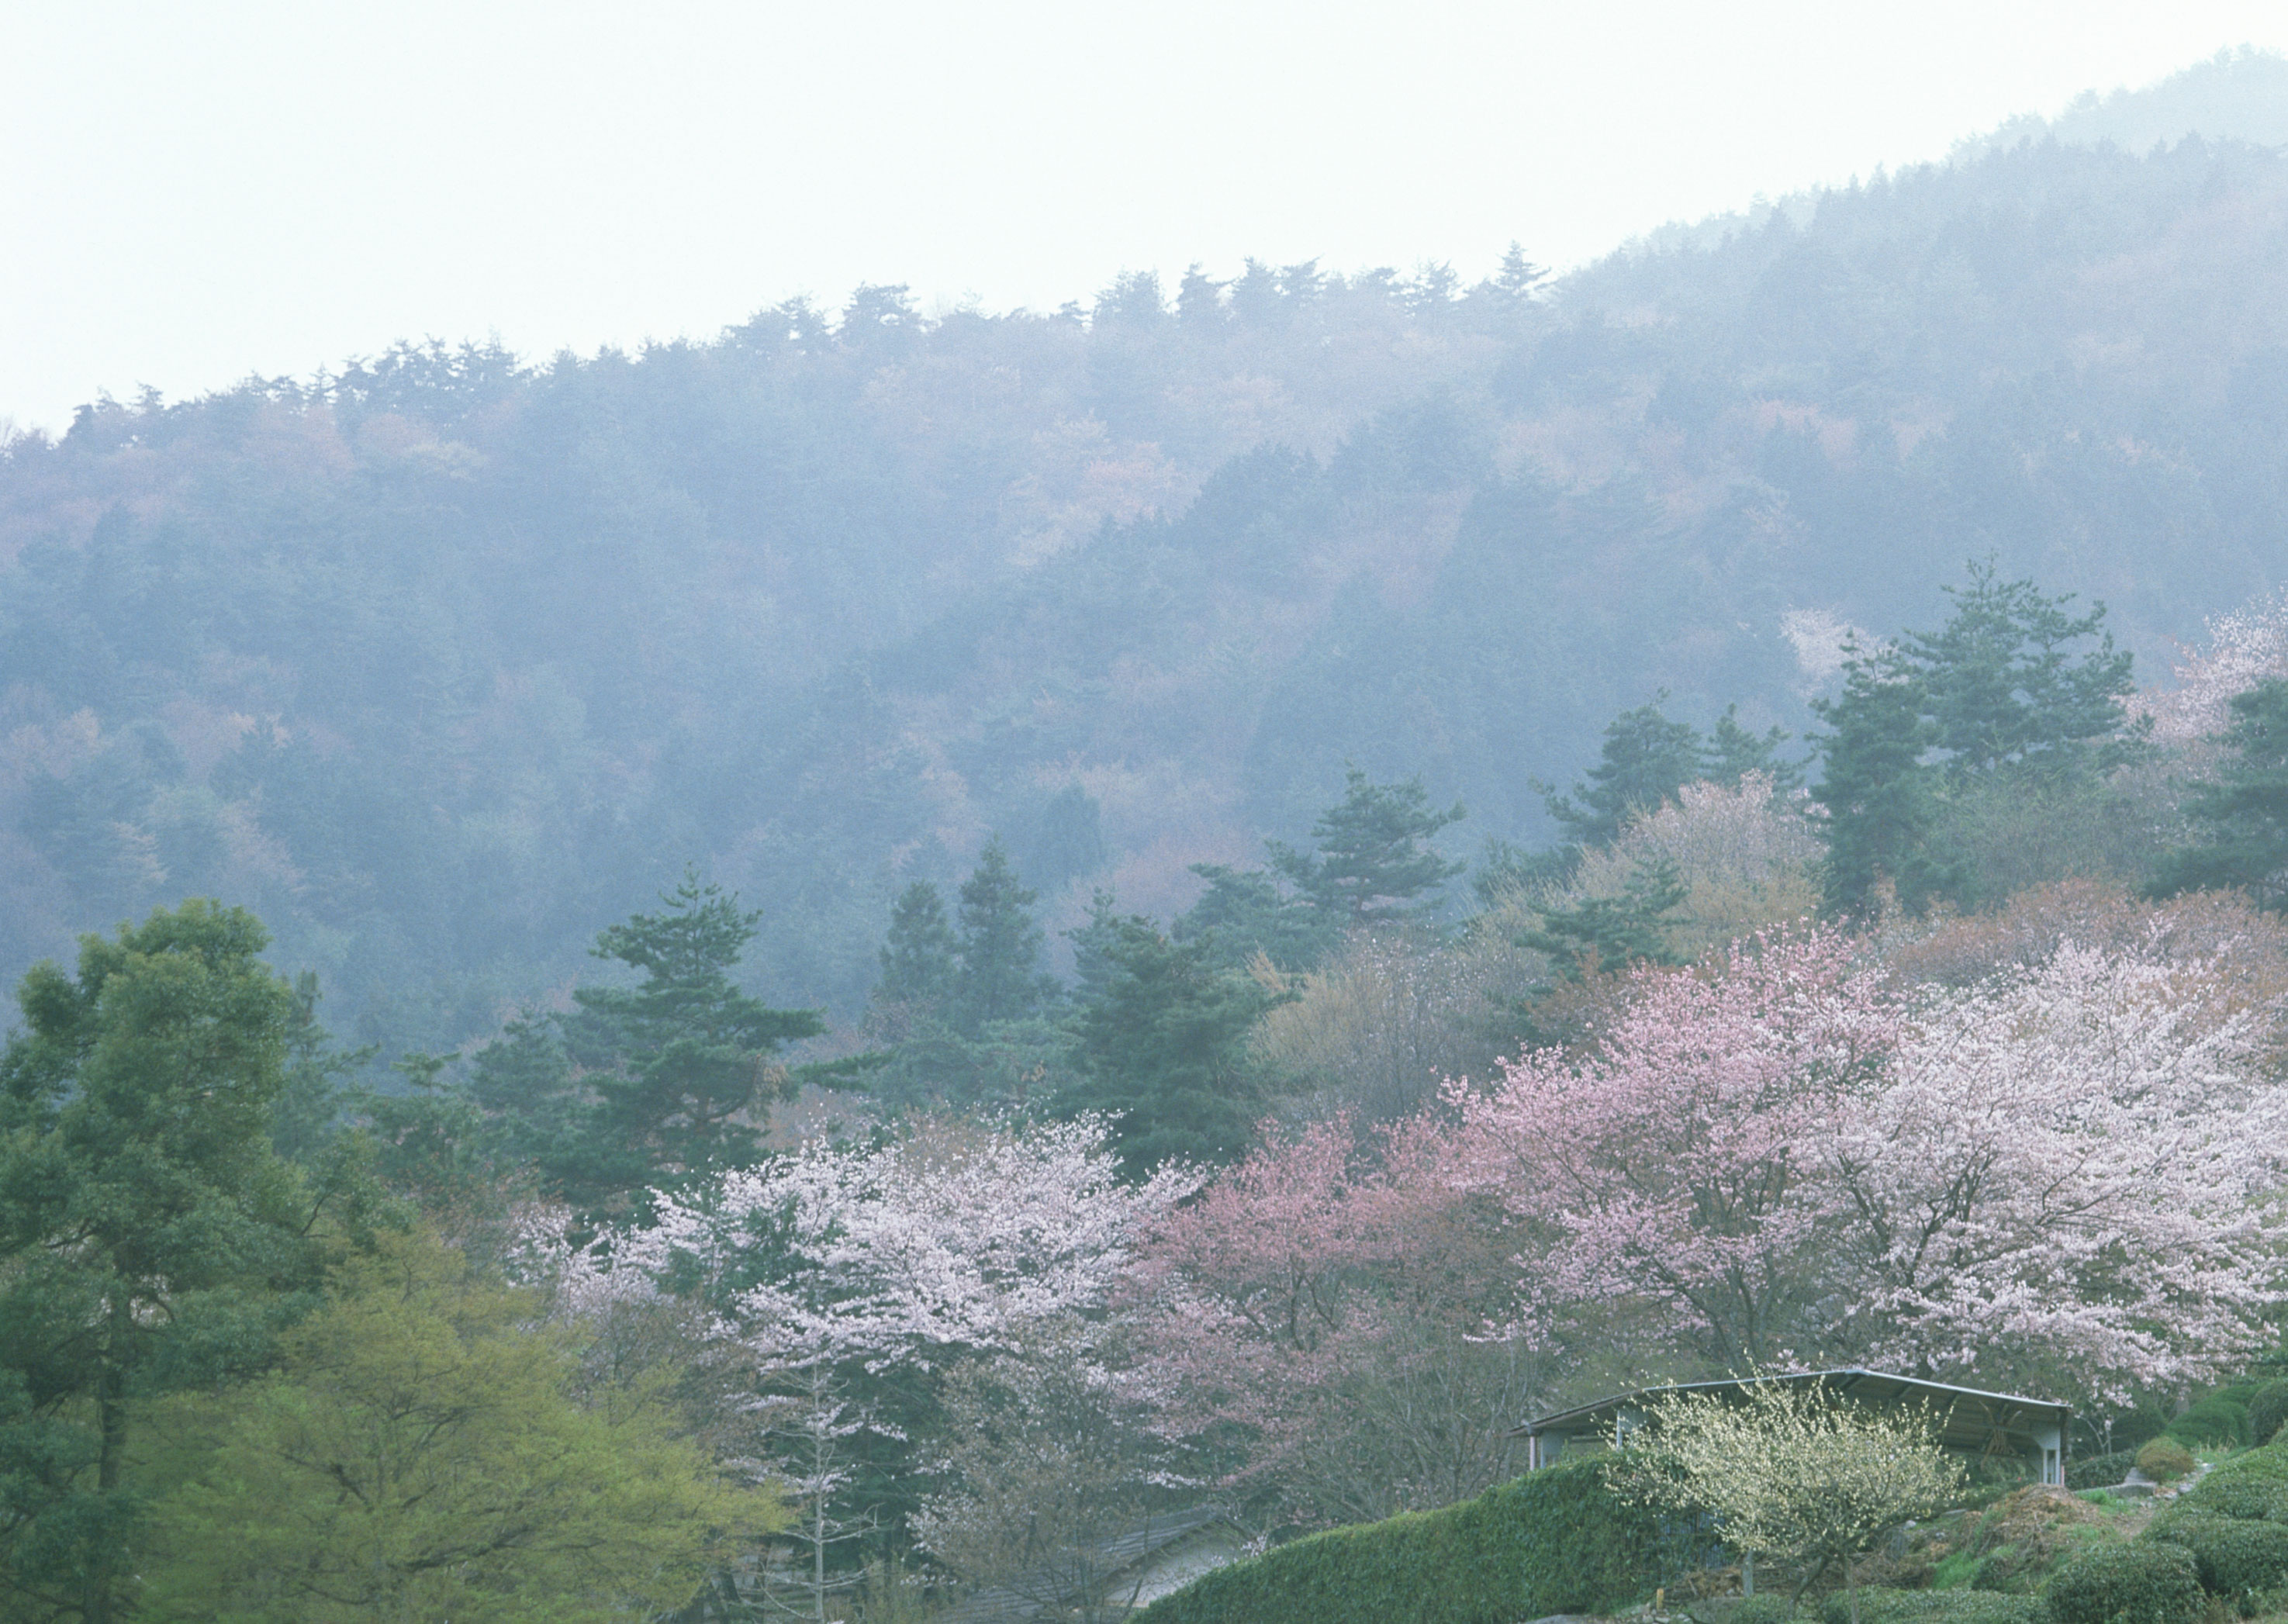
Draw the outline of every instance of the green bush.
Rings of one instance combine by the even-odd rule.
[[[2199,1400],[2169,1424],[2165,1434],[2191,1448],[2208,1446],[2238,1447],[2249,1443],[2251,1422],[2247,1408],[2243,1405],[2216,1393]]]
[[[2136,1454],[2136,1466],[2148,1477],[2161,1484],[2170,1482],[2190,1472],[2197,1463],[2189,1448],[2176,1439],[2162,1437],[2147,1443]]]
[[[1744,1598],[1724,1618],[1723,1624],[1787,1624],[1795,1617],[1795,1608],[1788,1596],[1766,1593]]]
[[[1650,1589],[1662,1570],[1662,1530],[1653,1512],[1622,1502],[1608,1491],[1604,1462],[1593,1460],[1534,1472],[1459,1505],[1310,1535],[1251,1559],[1216,1570],[1135,1614],[1135,1624],[1505,1624],[1559,1612],[1603,1612]]]
[[[2251,1438],[2254,1443],[2260,1445],[2270,1442],[2288,1416],[2288,1380],[2275,1380],[2260,1387],[2247,1403]]]
[[[2046,1593],[2052,1624],[2196,1624],[2205,1607],[2193,1553],[2170,1542],[2141,1542],[2094,1547],[2069,1560],[2052,1579]]]
[[[2121,1450],[2109,1454],[2077,1458],[2069,1462],[2066,1476],[2066,1486],[2075,1491],[2109,1487],[2124,1481],[2136,1460],[2135,1451]]]
[[[2207,1512],[2233,1520],[2288,1522],[2288,1485],[2255,1475],[2227,1475],[2220,1470],[2213,1472],[2178,1499],[2178,1509]]]
[[[2193,1511],[2157,1522],[2148,1536],[2152,1541],[2178,1545],[2192,1553],[2201,1586],[2213,1595],[2229,1599],[2244,1599],[2288,1584],[2288,1525],[2242,1519],[2213,1512]]]
[[[1858,1593],[1862,1624],[2044,1624],[2047,1615],[2039,1597],[1978,1590],[1907,1590],[1868,1587]],[[1823,1598],[1820,1610],[1820,1624],[1849,1624],[1848,1597],[1839,1590]]]

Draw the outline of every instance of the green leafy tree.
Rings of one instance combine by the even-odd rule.
[[[0,1607],[8,1616],[111,1624],[129,1610],[140,1528],[127,1470],[130,1425],[138,1403],[158,1387],[220,1377],[264,1358],[276,1318],[316,1280],[318,1209],[271,1140],[298,1018],[295,991],[258,960],[268,936],[251,914],[194,899],[106,938],[83,937],[75,978],[50,962],[34,967],[18,992],[25,1025],[0,1056]]]
[[[163,1620],[237,1620],[322,1624],[385,1619],[467,1620],[471,1624],[597,1624],[662,1616],[690,1601],[736,1539],[763,1534],[785,1520],[774,1497],[727,1485],[701,1451],[679,1438],[659,1382],[609,1384],[585,1378],[576,1339],[545,1322],[538,1300],[481,1278],[457,1251],[419,1232],[383,1237],[376,1253],[347,1262],[327,1306],[284,1335],[279,1368],[239,1389],[173,1398],[153,1418],[156,1530],[142,1616]]]
[[[1058,1094],[1053,1105],[1063,1115],[1098,1113],[1113,1120],[1122,1169],[1139,1177],[1173,1157],[1219,1163],[1237,1158],[1248,1145],[1259,1103],[1259,1089],[1246,1051],[1248,1032],[1275,996],[1250,978],[1216,967],[1204,942],[1174,942],[1140,915],[1108,923],[1096,947],[1107,967],[1100,990],[1079,1017],[1074,1058],[1077,1078]]]
[[[2264,907],[2276,911],[2288,909],[2288,680],[2273,679],[2231,699],[2231,722],[2220,740],[2232,752],[2213,781],[2195,786],[2182,810],[2198,836],[2196,844],[2165,857],[2149,889],[2162,896],[2196,889],[2241,888]]]
[[[973,871],[960,890],[957,907],[959,975],[958,1004],[965,1026],[973,1034],[989,1023],[1021,1018],[1037,1011],[1054,986],[1038,970],[1045,937],[1031,913],[1037,894],[1023,886],[998,836],[989,840]]]
[[[1545,790],[1546,808],[1574,844],[1598,847],[1611,843],[1633,814],[1656,809],[1704,775],[1703,741],[1697,731],[1688,724],[1669,720],[1659,708],[1667,696],[1664,692],[1654,701],[1618,716],[1605,730],[1599,761],[1567,796]]]
[[[625,1209],[651,1187],[699,1181],[728,1168],[751,1164],[760,1154],[760,1127],[772,1094],[786,1092],[787,1080],[769,1064],[780,1046],[824,1031],[816,1011],[773,1009],[739,989],[729,978],[760,916],[740,909],[736,899],[688,870],[659,914],[638,915],[600,933],[593,956],[629,965],[646,978],[636,988],[583,987],[572,994],[579,1009],[565,1024],[566,1045],[589,1097],[565,1144],[543,1170],[565,1196],[594,1213]]]

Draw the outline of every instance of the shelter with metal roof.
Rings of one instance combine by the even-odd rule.
[[[1919,1407],[1934,1417],[1936,1441],[1948,1450],[1984,1458],[2014,1458],[2022,1461],[2037,1482],[2063,1484],[2070,1406],[2055,1401],[1984,1391],[1889,1373],[1852,1367],[1751,1378],[1678,1383],[1641,1389],[1530,1420],[1511,1431],[1526,1440],[1528,1470],[1554,1464],[1569,1447],[1617,1446],[1647,1420],[1648,1411],[1664,1397],[1673,1392],[1738,1393],[1763,1382],[1824,1386],[1855,1402],[1885,1408]]]

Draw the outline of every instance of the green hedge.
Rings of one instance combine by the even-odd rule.
[[[2259,1388],[2247,1402],[2252,1438],[2259,1446],[2271,1441],[2288,1417],[2288,1379],[2268,1382]]]
[[[2135,1463],[2135,1451],[2121,1450],[2109,1454],[2074,1458],[2069,1463],[2066,1475],[2066,1485],[2070,1490],[2079,1491],[2113,1486],[2125,1480],[2130,1470]]]
[[[2247,1521],[2270,1521],[2288,1523],[2288,1485],[2253,1476],[2228,1476],[2214,1471],[2180,1498],[2173,1510],[2213,1513],[2220,1517]]]
[[[2157,1482],[2167,1483],[2190,1473],[2197,1463],[2189,1449],[2180,1441],[2165,1436],[2147,1442],[2137,1453],[2136,1462],[2141,1470]]]
[[[2244,1509],[2262,1490],[2288,1490],[2288,1439],[2260,1448],[2242,1452],[2218,1464],[2183,1493],[2175,1503],[2175,1510],[2212,1510],[2227,1516],[2244,1517],[2250,1514]]]
[[[2164,1541],[2094,1547],[2069,1560],[2051,1580],[2045,1594],[2053,1624],[2196,1624],[2206,1608],[2195,1559],[2183,1547]]]
[[[2170,1423],[2165,1433],[2190,1447],[2243,1446],[2251,1441],[2251,1418],[2245,1405],[2213,1393],[2197,1402]]]
[[[2152,1529],[2152,1540],[2185,1548],[2194,1557],[2200,1585],[2213,1595],[2234,1600],[2288,1586],[2288,1524],[2242,1519],[2213,1512],[2195,1511],[2175,1517]]]
[[[1214,1571],[1135,1614],[1135,1624],[1510,1624],[1553,1613],[1603,1612],[1649,1591],[1663,1571],[1660,1526],[1651,1512],[1625,1504],[1608,1491],[1603,1462],[1590,1461],[1539,1470],[1455,1507],[1325,1532],[1275,1549],[1260,1557]]]
[[[1966,1589],[1920,1590],[1863,1588],[1859,1592],[1861,1624],[2044,1624],[2048,1615],[2039,1597]],[[1824,1597],[1820,1604],[1820,1624],[1849,1624],[1848,1596],[1839,1590]]]
[[[1722,1624],[1789,1624],[1795,1618],[1796,1610],[1790,1597],[1784,1595],[1765,1593],[1742,1598],[1723,1618]]]

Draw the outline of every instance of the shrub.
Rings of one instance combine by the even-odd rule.
[[[2197,1463],[2190,1451],[2181,1442],[2165,1437],[2149,1441],[2138,1451],[2135,1462],[2140,1470],[2157,1482],[2168,1483],[2190,1472]]]
[[[1652,1588],[1662,1565],[1661,1527],[1653,1512],[1625,1503],[1607,1488],[1607,1462],[1593,1460],[1537,1471],[1455,1506],[1315,1534],[1210,1573],[1134,1614],[1134,1624],[1504,1624],[1554,1613],[1603,1612]]]
[[[2213,1512],[2193,1511],[2157,1523],[2149,1534],[2151,1541],[2181,1546],[2193,1555],[2201,1585],[2213,1595],[2238,1601],[2288,1584],[2288,1525],[2272,1522],[2244,1520]]]
[[[2075,1459],[2069,1462],[2066,1476],[2066,1486],[2076,1491],[2109,1487],[2124,1481],[2137,1460],[2133,1450],[2120,1450],[2112,1453]]]
[[[1795,1608],[1787,1596],[1766,1593],[1743,1598],[1724,1619],[1723,1624],[1787,1624],[1794,1618]]]
[[[2288,1485],[2255,1475],[2225,1475],[2221,1470],[2212,1473],[2179,1499],[2178,1507],[2239,1520],[2288,1522]]]
[[[2069,1560],[2051,1580],[2046,1595],[2052,1624],[2195,1624],[2205,1609],[2196,1562],[2190,1551],[2165,1541],[2094,1547]]]
[[[2045,1624],[2046,1614],[2040,1598],[1980,1590],[1902,1590],[1870,1587],[1859,1591],[1861,1624]],[[1847,1597],[1838,1591],[1825,1597],[1821,1605],[1820,1624],[1848,1624]]]
[[[2260,1387],[2247,1403],[2251,1438],[2259,1446],[2269,1442],[2279,1430],[2284,1421],[2288,1421],[2288,1380],[2276,1380]]]
[[[2250,1418],[2246,1406],[2220,1394],[2212,1394],[2197,1402],[2170,1423],[2165,1434],[2189,1447],[2243,1446],[2249,1441]]]

